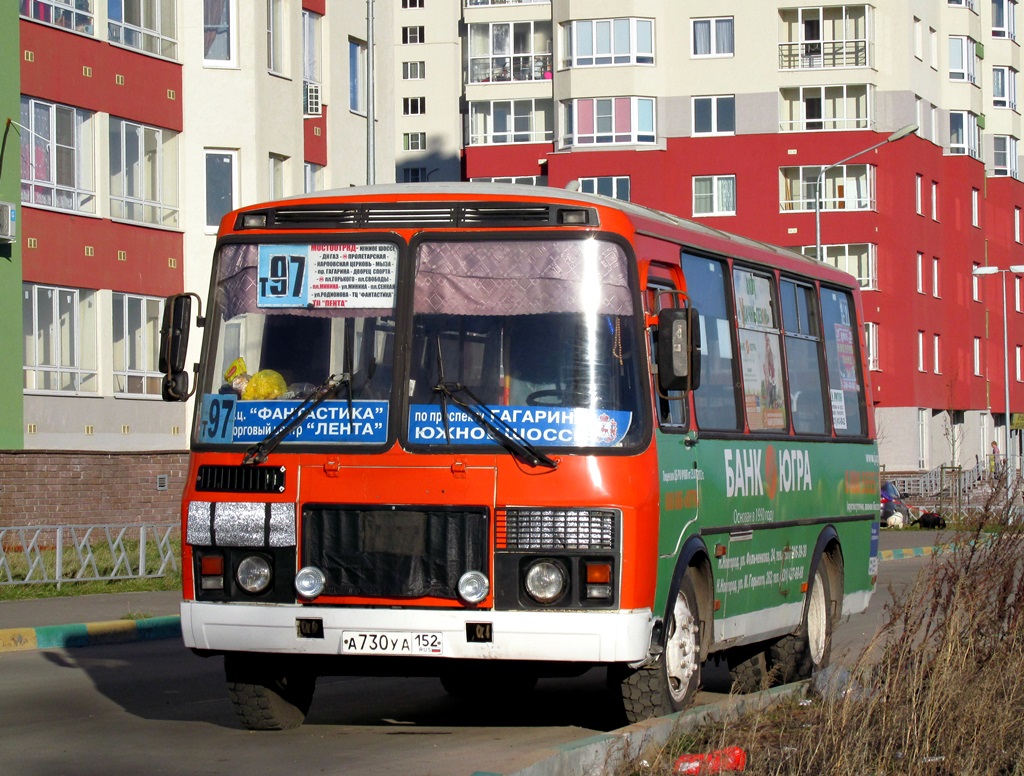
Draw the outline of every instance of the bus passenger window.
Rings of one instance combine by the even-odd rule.
[[[725,281],[725,268],[722,262],[704,257],[683,253],[681,259],[688,295],[700,314],[701,336],[701,361],[700,386],[694,393],[695,417],[698,426],[703,429],[736,430],[739,426],[736,391],[737,381],[735,371],[731,318],[728,308]]]
[[[826,422],[820,333],[815,295],[812,287],[797,284],[784,279],[780,284],[790,402],[794,429],[797,433],[822,434],[827,432]]]
[[[734,288],[743,380],[743,396],[748,426],[753,431],[782,431],[788,428],[779,326],[774,301],[774,283],[772,277],[734,267]]]
[[[864,387],[860,366],[858,327],[853,302],[848,293],[822,287],[821,292],[821,306],[828,373],[828,383],[833,424],[836,434],[842,436],[859,436],[865,433],[864,413],[865,409]]]

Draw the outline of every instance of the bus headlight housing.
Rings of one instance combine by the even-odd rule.
[[[550,559],[540,559],[532,563],[526,571],[523,584],[530,597],[541,604],[550,604],[563,596],[567,589],[568,577],[567,571],[560,562]]]
[[[489,582],[486,576],[482,572],[473,570],[465,573],[461,576],[458,582],[458,594],[467,604],[478,604],[486,597],[489,591]]]
[[[239,562],[235,575],[237,583],[242,589],[251,594],[259,594],[266,590],[270,585],[273,577],[270,562],[264,557],[260,555],[248,555]]]
[[[306,566],[299,570],[295,576],[294,585],[296,591],[299,597],[309,600],[319,597],[325,588],[326,582],[326,576],[322,570],[314,566]]]

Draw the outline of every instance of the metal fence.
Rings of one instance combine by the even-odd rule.
[[[58,588],[65,582],[103,581],[160,577],[178,570],[179,524],[49,526],[28,526],[0,528],[0,585],[56,584]]]

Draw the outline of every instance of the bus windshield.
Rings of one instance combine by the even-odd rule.
[[[398,256],[397,243],[343,243],[334,244],[224,245],[221,249],[210,325],[214,327],[198,415],[198,440],[205,443],[258,443],[287,420],[318,387],[333,377],[338,387],[288,434],[285,442],[309,444],[327,443],[380,444],[386,442],[392,384]]]
[[[417,246],[409,394],[408,438],[412,445],[494,445],[497,434],[459,407],[465,402],[484,408],[492,419],[510,427],[523,440],[536,447],[617,447],[640,439],[642,414],[637,337],[626,253],[618,244],[593,238],[581,240],[424,241]]]

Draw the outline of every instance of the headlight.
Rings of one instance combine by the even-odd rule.
[[[251,555],[244,558],[239,564],[236,571],[236,580],[242,589],[253,594],[261,593],[269,587],[272,579],[272,573],[269,561],[264,557],[257,555]]]
[[[487,578],[482,572],[476,571],[468,571],[461,576],[458,583],[458,591],[459,595],[466,603],[473,604],[479,603],[486,597],[489,590],[489,583]]]
[[[524,582],[526,591],[533,599],[542,604],[550,603],[561,597],[566,590],[567,576],[565,570],[556,562],[549,560],[541,560],[532,564],[527,571]]]
[[[319,596],[325,588],[326,578],[324,574],[319,568],[308,566],[299,570],[295,576],[294,585],[296,591],[299,596],[306,599],[313,599]]]

